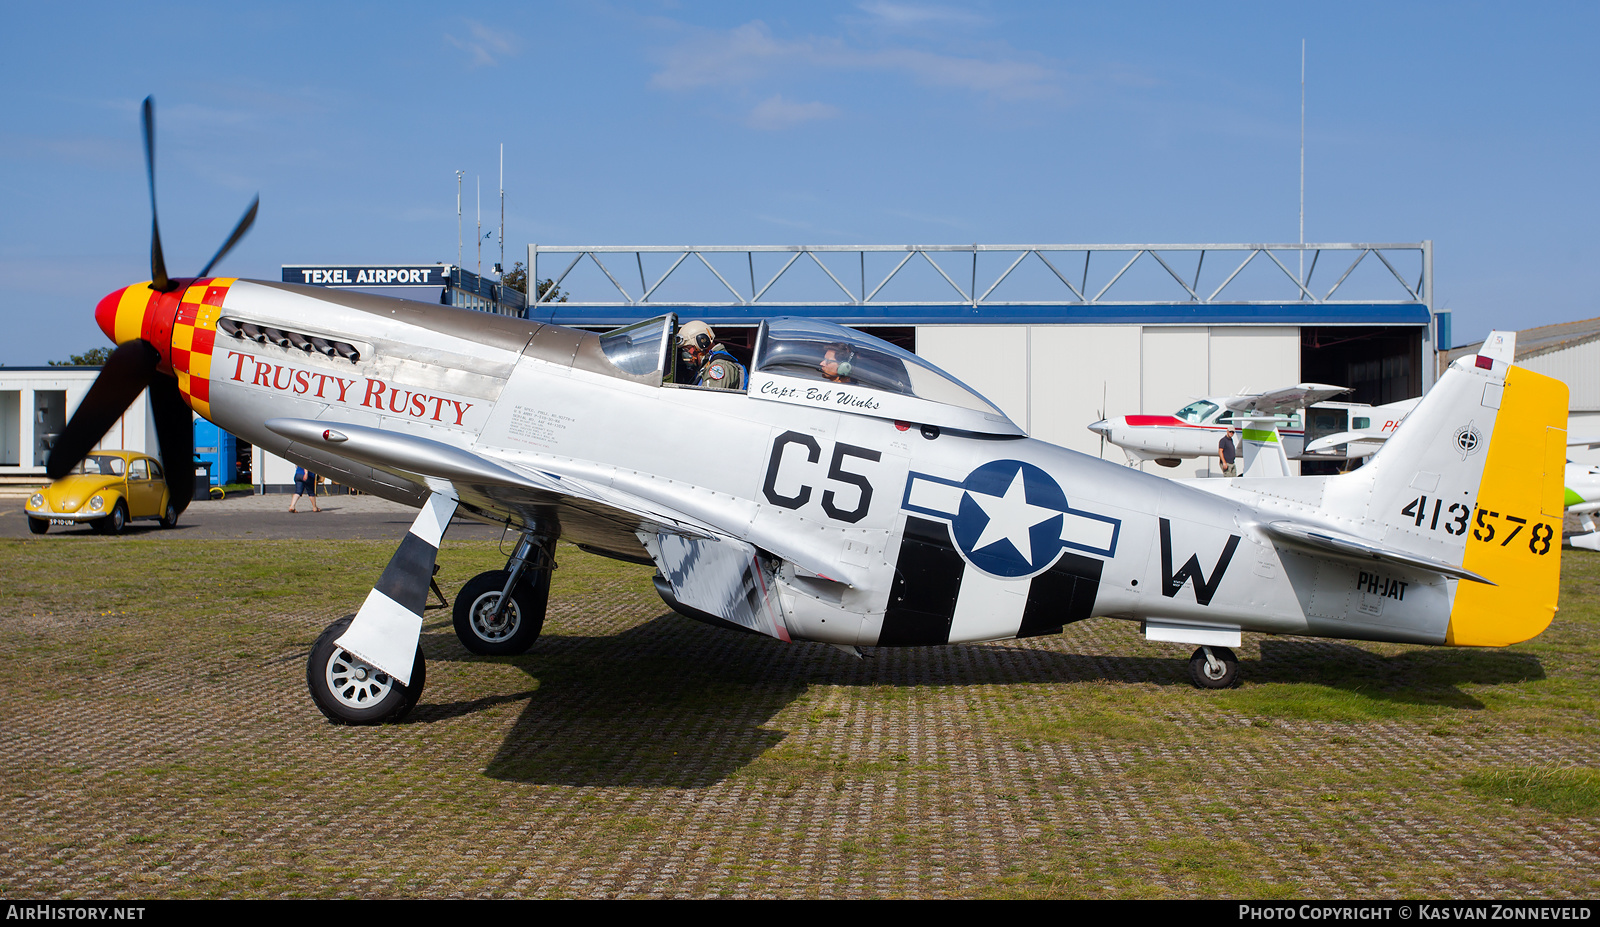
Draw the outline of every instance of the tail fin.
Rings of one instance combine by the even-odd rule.
[[[1248,420],[1242,431],[1242,477],[1281,477],[1290,475],[1286,453],[1272,417],[1258,420]]]
[[[1497,646],[1526,640],[1544,631],[1554,616],[1559,588],[1568,391],[1565,383],[1513,365],[1514,333],[1493,332],[1480,353],[1457,359],[1366,467],[1333,480],[1329,502],[1342,511],[1358,510],[1364,497],[1367,530],[1377,529],[1382,545],[1456,565],[1493,583],[1460,582],[1452,605],[1446,643]]]

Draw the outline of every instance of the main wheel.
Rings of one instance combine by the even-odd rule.
[[[179,516],[176,506],[169,500],[163,514],[160,519],[160,524],[162,528],[167,529],[175,528]]]
[[[1237,656],[1227,647],[1201,647],[1194,652],[1189,661],[1189,673],[1191,681],[1196,687],[1204,689],[1220,689],[1236,687],[1239,682]],[[1208,660],[1207,654],[1208,649],[1214,660]]]
[[[515,655],[524,653],[532,646],[541,632],[547,606],[551,570],[538,570],[531,582],[526,577],[512,590],[511,599],[498,621],[493,617],[509,574],[506,570],[484,572],[470,580],[455,597],[453,620],[456,633],[462,644],[471,652],[484,655]]]
[[[420,644],[416,651],[408,685],[402,685],[394,678],[338,646],[335,642],[349,628],[352,618],[343,618],[330,625],[314,643],[307,665],[307,682],[313,701],[328,720],[336,724],[373,725],[402,719],[415,705],[425,684],[425,660]]]
[[[29,516],[27,519],[30,533],[37,535],[45,534],[48,530],[49,526],[49,521],[45,519],[40,519]]]
[[[92,527],[100,533],[110,535],[120,535],[128,523],[128,514],[125,501],[119,499],[110,514],[92,523]]]

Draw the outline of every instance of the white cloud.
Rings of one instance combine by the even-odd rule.
[[[784,100],[779,93],[764,100],[752,109],[745,122],[752,128],[768,130],[779,130],[815,120],[832,118],[838,115],[838,109],[822,102],[797,103]]]
[[[855,47],[836,37],[809,37],[790,40],[775,37],[768,25],[758,20],[722,32],[705,32],[666,51],[662,68],[653,75],[652,84],[663,89],[681,91],[714,86],[740,87],[785,72],[879,72],[904,75],[928,85],[966,90],[1005,99],[1040,98],[1059,94],[1066,76],[1054,67],[1001,50],[982,55],[952,55],[906,47],[869,48]]]
[[[887,0],[860,3],[858,7],[883,25],[900,28],[928,25],[971,26],[987,25],[989,21],[985,18],[966,10],[946,7],[894,2]]]
[[[773,38],[767,26],[758,20],[721,33],[706,33],[670,49],[666,54],[665,66],[652,76],[652,83],[664,89],[687,90],[710,85],[739,84],[755,79],[784,61],[802,59],[810,54],[810,49],[803,43],[782,42]]]
[[[517,55],[519,44],[518,37],[506,29],[493,30],[478,21],[467,20],[471,36],[468,40],[446,33],[444,37],[446,41],[469,55],[471,66],[496,66],[501,58]]]

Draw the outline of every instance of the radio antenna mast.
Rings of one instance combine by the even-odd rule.
[[[504,225],[505,215],[504,208],[505,204],[504,181],[504,144],[500,143],[500,226],[499,230],[500,260],[496,266],[499,274],[503,276],[504,272],[503,266],[504,260]]]

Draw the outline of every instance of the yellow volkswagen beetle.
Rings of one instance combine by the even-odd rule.
[[[97,533],[118,534],[134,518],[157,518],[165,529],[176,525],[178,514],[158,461],[144,454],[121,450],[94,450],[72,472],[31,495],[25,505],[30,532],[43,535],[51,525],[72,526],[88,523]]]

